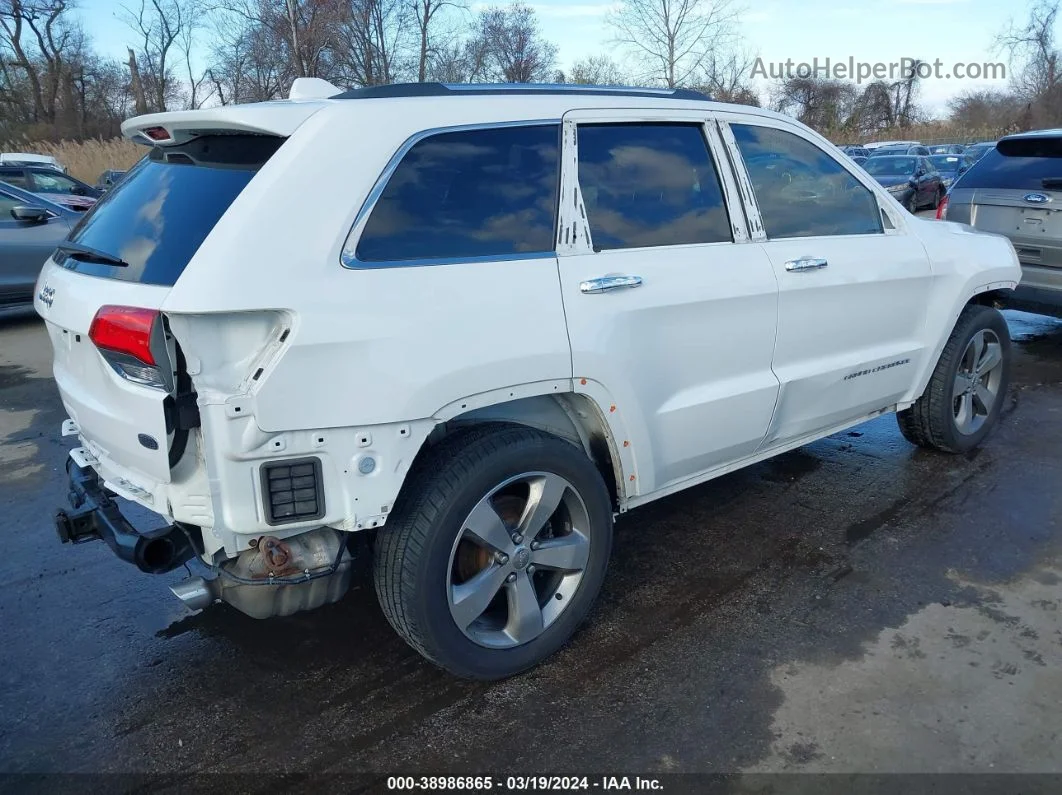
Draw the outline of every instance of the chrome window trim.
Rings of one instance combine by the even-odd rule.
[[[557,127],[558,141],[558,162],[562,160],[561,119],[542,119],[478,123],[430,128],[413,134],[404,142],[390,159],[373,186],[355,217],[341,250],[340,263],[345,269],[360,270],[405,267],[418,267],[467,263],[514,261],[556,257],[556,247],[550,250],[512,254],[466,257],[438,257],[404,260],[362,261],[357,258],[356,251],[361,234],[370,215],[396,169],[408,152],[417,144],[426,139],[437,135],[478,130],[552,125]],[[556,229],[559,207],[555,207],[554,222],[554,233]]]

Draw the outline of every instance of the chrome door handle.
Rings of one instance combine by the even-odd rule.
[[[824,258],[806,257],[786,261],[785,266],[786,270],[791,272],[796,271],[804,271],[820,269],[828,266],[828,260]]]
[[[642,277],[630,275],[620,275],[616,276],[604,276],[580,282],[580,292],[586,294],[597,294],[623,288],[633,288],[641,286],[643,282]]]

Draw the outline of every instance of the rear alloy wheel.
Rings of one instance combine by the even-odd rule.
[[[540,636],[573,603],[571,598],[581,584],[589,558],[590,542],[586,534],[590,522],[585,505],[571,484],[556,474],[531,471],[506,480],[483,497],[462,524],[451,551],[447,582],[447,598],[452,620],[469,639],[486,648],[506,648],[524,644]]]
[[[925,392],[913,406],[896,414],[900,429],[907,439],[917,445],[947,452],[966,452],[977,446],[998,421],[1009,381],[1010,339],[1005,319],[996,309],[971,304],[964,309],[943,351]]]
[[[374,569],[376,590],[385,616],[400,635],[425,657],[458,676],[477,679],[503,679],[535,665],[561,647],[584,620],[604,578],[611,546],[612,510],[610,496],[594,464],[581,449],[568,442],[529,428],[497,424],[461,432],[432,448],[411,474],[385,528],[376,539]]]

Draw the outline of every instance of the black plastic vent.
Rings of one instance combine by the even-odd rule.
[[[264,505],[267,524],[274,525],[303,521],[321,518],[325,511],[325,503],[320,461],[317,457],[277,462],[263,465],[261,471]]]

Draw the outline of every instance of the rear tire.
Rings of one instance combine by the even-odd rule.
[[[532,667],[562,647],[586,617],[604,579],[612,540],[612,504],[601,474],[581,449],[556,437],[522,426],[489,424],[455,434],[428,451],[411,472],[385,528],[377,536],[374,554],[374,587],[385,617],[403,639],[429,660],[459,677],[484,680],[502,679]]]
[[[909,408],[897,413],[897,421],[901,432],[907,440],[916,445],[948,453],[963,453],[977,447],[998,422],[1009,383],[1010,349],[1011,343],[1005,319],[997,310],[979,305],[969,305],[963,310],[945,346],[924,394]]]

